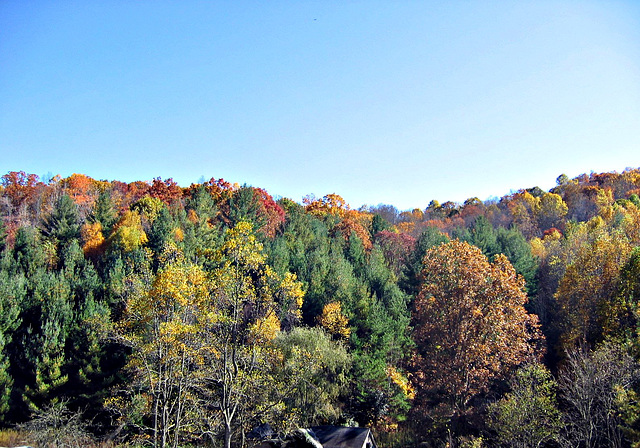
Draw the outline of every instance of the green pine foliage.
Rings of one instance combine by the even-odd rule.
[[[615,432],[620,447],[639,446],[640,386],[634,363],[639,362],[640,169],[621,173],[593,173],[572,179],[561,175],[554,189],[528,188],[488,202],[473,197],[462,203],[431,201],[424,210],[399,211],[389,204],[352,210],[338,194],[307,198],[301,203],[285,198],[275,201],[261,188],[233,185],[219,179],[184,188],[167,181],[139,182],[97,181],[84,177],[82,183],[56,178],[46,185],[26,173],[10,173],[6,179],[30,179],[23,186],[5,182],[0,190],[0,404],[0,424],[6,427],[38,418],[51,410],[63,408],[84,419],[94,435],[118,434],[126,440],[147,441],[153,421],[142,391],[132,389],[134,373],[142,371],[131,351],[136,342],[122,340],[123,325],[136,325],[128,303],[144,304],[164,265],[185,262],[197,268],[212,291],[221,266],[230,266],[223,236],[240,223],[249,223],[267,262],[246,268],[246,277],[231,294],[250,296],[255,290],[275,300],[305,292],[299,313],[293,298],[277,316],[262,316],[243,337],[255,344],[257,336],[265,343],[260,371],[253,372],[254,398],[260,400],[260,409],[251,409],[251,402],[240,402],[233,432],[234,442],[260,418],[274,418],[281,429],[293,424],[360,424],[397,435],[386,440],[432,447],[455,443],[489,446],[557,446],[576,437],[562,428],[576,428],[567,392],[556,397],[556,380],[567,364],[566,356],[581,345],[587,356],[615,343],[635,368],[625,384],[611,391],[609,431]],[[515,373],[507,372],[473,397],[463,418],[433,422],[446,396],[436,390],[425,403],[414,387],[427,381],[415,368],[414,355],[420,351],[413,338],[418,294],[426,290],[423,261],[430,248],[457,239],[478,247],[490,261],[498,261],[528,296],[527,308],[547,338]],[[208,342],[163,326],[154,337],[188,341],[203,355],[182,371],[202,375],[179,392],[185,399],[176,446],[218,444],[224,439],[218,404],[205,394],[218,387],[207,382],[205,364],[221,359],[224,343],[209,347]],[[258,316],[262,303],[245,303],[233,318],[242,325]],[[211,322],[221,326],[228,317],[216,315],[212,304]],[[338,310],[333,331],[324,312]],[[482,320],[484,310],[477,309],[466,314]]]
[[[63,246],[67,243],[74,239],[78,239],[80,235],[80,220],[77,207],[69,195],[63,194],[56,202],[53,211],[43,219],[42,226],[42,234],[59,246]]]

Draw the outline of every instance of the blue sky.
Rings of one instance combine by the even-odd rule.
[[[40,175],[83,173],[98,179],[130,181],[172,177],[183,186],[211,177],[265,188],[272,194],[300,201],[307,194],[339,193],[354,207],[387,203],[402,209],[427,206],[431,199],[461,201],[474,196],[482,199],[537,185],[548,190],[559,176],[640,167],[640,2],[634,1],[276,1],[8,1],[0,3],[0,172],[21,170]]]

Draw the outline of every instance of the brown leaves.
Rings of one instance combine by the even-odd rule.
[[[528,314],[524,308],[527,298],[524,292],[524,281],[515,271],[505,256],[499,254],[493,263],[489,262],[480,250],[468,244],[456,240],[432,249],[425,256],[423,274],[424,281],[414,309],[414,337],[417,347],[413,362],[417,389],[424,391],[422,398],[435,394],[445,399],[452,410],[464,410],[472,397],[487,390],[490,380],[506,375],[512,368],[536,355],[534,343],[542,340],[536,316]]]

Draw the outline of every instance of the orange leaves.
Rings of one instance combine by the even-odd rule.
[[[370,226],[372,217],[370,213],[365,213],[350,209],[348,205],[342,197],[336,194],[329,194],[320,199],[316,199],[312,196],[305,197],[303,201],[306,205],[306,212],[320,218],[334,218],[332,224],[331,232],[332,236],[341,235],[347,240],[355,233],[361,241],[365,249],[369,250],[373,247],[368,229]]]
[[[233,192],[236,188],[230,183],[221,178],[216,180],[215,178],[211,178],[211,179],[203,184],[203,185],[212,197],[218,206],[224,202],[228,201],[232,197]]]
[[[67,178],[61,180],[60,183],[68,194],[80,209],[87,208],[91,206],[100,192],[106,185],[106,183],[97,181],[86,175],[74,173]]]
[[[97,221],[93,223],[85,223],[81,229],[81,236],[84,243],[83,250],[86,256],[90,258],[96,258],[100,256],[104,250],[105,243],[105,239],[102,232],[102,227],[101,222]]]
[[[12,171],[2,176],[0,182],[3,187],[3,193],[9,197],[14,207],[18,208],[24,203],[32,200],[35,193],[36,186],[38,183],[38,176],[34,174],[28,174],[23,171],[16,172]]]
[[[331,234],[336,235],[340,234],[347,240],[355,233],[361,241],[365,250],[370,250],[372,247],[372,243],[367,229],[357,220],[358,216],[358,212],[353,211],[349,211],[347,216],[343,219],[331,229]]]
[[[524,282],[503,255],[496,256],[494,263],[490,263],[480,250],[468,244],[456,240],[433,248],[425,255],[423,272],[424,282],[414,308],[414,337],[417,347],[413,362],[418,387],[432,392],[444,393],[453,409],[463,410],[473,396],[486,390],[491,379],[505,374],[514,367],[535,354],[534,342],[542,338],[539,332],[537,318],[527,313],[524,308],[527,298],[523,290]]]
[[[308,196],[303,199],[303,203],[306,205],[306,209],[308,213],[321,217],[327,214],[331,214],[339,217],[343,217],[349,209],[349,207],[345,200],[340,196],[334,193],[326,195],[321,199],[316,199],[312,196]]]
[[[159,199],[167,205],[169,205],[181,199],[183,194],[182,190],[176,182],[171,177],[163,182],[159,176],[158,178],[154,179],[149,189],[148,193],[151,197]]]
[[[23,171],[16,172],[12,171],[0,177],[0,194],[8,207],[4,207],[4,223],[8,236],[8,241],[12,241],[18,228],[28,222],[28,209],[42,208],[38,212],[50,211],[45,210],[43,202],[38,200],[41,195],[40,192],[46,187],[43,183],[38,181],[38,176],[34,174],[28,174]]]

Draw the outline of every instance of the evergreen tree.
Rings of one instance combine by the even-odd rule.
[[[186,213],[182,222],[182,227],[184,234],[183,244],[185,256],[191,259],[195,262],[205,262],[211,253],[213,253],[220,243],[221,234],[220,229],[220,224],[217,219],[218,213],[218,209],[210,193],[202,186],[196,190],[188,201],[185,208]]]
[[[6,247],[6,242],[7,234],[5,225],[3,220],[0,217],[0,253],[3,253]]]
[[[495,231],[492,225],[485,216],[481,215],[476,218],[469,229],[469,239],[464,240],[477,247],[480,248],[484,255],[491,259],[495,255],[500,252],[497,243],[497,239]]]
[[[519,230],[515,227],[509,229],[499,228],[496,233],[496,237],[497,251],[507,256],[509,260],[518,274],[523,276],[525,280],[525,287],[527,292],[530,297],[534,297],[537,292],[537,279],[538,263],[531,250],[531,246]]]
[[[34,296],[42,304],[28,311],[39,316],[37,330],[28,326],[21,342],[26,354],[27,371],[23,373],[26,378],[22,400],[30,412],[41,410],[60,399],[62,386],[66,384],[69,378],[65,368],[66,361],[65,348],[73,317],[73,312],[70,297],[71,292],[68,284],[64,278],[53,273],[47,273]]]
[[[113,226],[117,221],[117,213],[114,207],[111,195],[108,191],[103,191],[98,197],[88,218],[89,221],[93,223],[98,222],[101,224],[105,238],[108,236]]]
[[[231,227],[235,226],[238,222],[244,221],[252,223],[254,229],[258,232],[265,223],[265,217],[261,216],[259,212],[260,209],[257,197],[252,187],[245,185],[234,193],[229,202],[229,213],[228,217]]]
[[[109,323],[109,307],[104,303],[102,283],[93,265],[84,258],[82,251],[76,242],[72,242],[65,250],[63,254],[60,276],[65,279],[70,289],[69,299],[73,312],[65,348],[67,362],[65,366],[65,372],[69,376],[69,380],[65,387],[65,392],[71,399],[69,405],[75,408],[86,408],[90,406],[96,407],[100,401],[99,396],[103,394],[108,385],[105,376],[101,370],[101,360],[109,356],[105,351],[101,339],[101,330]]]
[[[12,261],[8,268],[15,272],[21,271],[29,279],[33,276],[37,275],[39,271],[45,269],[46,262],[42,244],[38,230],[33,227],[22,227],[17,230],[13,250],[10,254]]]
[[[386,230],[390,227],[390,226],[389,222],[385,220],[382,216],[378,214],[374,214],[372,218],[371,227],[371,234],[374,235],[381,231]]]
[[[399,284],[405,293],[415,297],[419,290],[420,281],[419,277],[423,267],[422,265],[424,257],[429,249],[438,245],[449,242],[449,238],[441,232],[436,227],[428,227],[419,236],[414,249],[409,258],[405,270],[403,278],[400,279]]]
[[[10,370],[12,354],[9,349],[16,330],[19,326],[21,321],[20,316],[20,310],[26,294],[26,281],[22,273],[10,274],[9,270],[5,264],[9,261],[7,256],[2,258],[0,269],[0,421],[3,422],[7,420],[14,383]]]
[[[53,241],[59,246],[63,246],[73,239],[78,239],[80,236],[80,221],[77,206],[69,196],[64,193],[56,202],[52,213],[44,218],[42,224],[42,232],[44,236]]]
[[[166,205],[162,204],[162,206],[158,212],[150,226],[148,234],[148,247],[155,253],[159,255],[163,247],[170,237],[174,226],[173,219]]]

